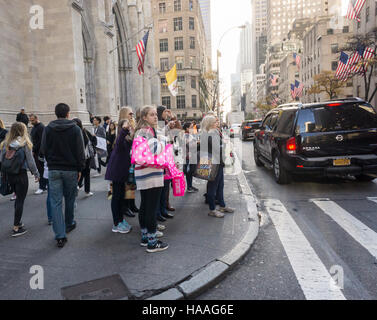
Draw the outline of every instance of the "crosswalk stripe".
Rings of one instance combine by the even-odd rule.
[[[311,201],[318,206],[322,211],[330,217],[359,243],[366,249],[377,259],[377,233],[364,224],[349,213],[337,204],[335,202],[327,200],[323,201],[315,200]]]
[[[377,203],[377,197],[368,197],[368,200],[372,201],[376,203]]]
[[[282,203],[278,200],[274,199],[270,199],[265,202],[266,209],[276,229],[297,279],[307,300],[346,300],[339,287],[336,286],[335,282],[318,256],[300,229]]]

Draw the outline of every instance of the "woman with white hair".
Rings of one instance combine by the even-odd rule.
[[[224,160],[223,152],[224,154],[223,141],[219,129],[219,121],[215,116],[209,115],[204,118],[201,125],[201,133],[200,138],[202,152],[202,148],[209,148],[205,151],[212,155],[212,163],[219,164],[218,172],[214,181],[208,181],[208,187],[207,198],[210,210],[208,215],[217,218],[224,218],[224,213],[234,213],[234,209],[227,207],[224,200]],[[216,210],[216,200],[218,200],[220,206],[219,210]]]

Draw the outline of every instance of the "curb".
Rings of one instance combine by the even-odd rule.
[[[244,194],[247,205],[249,227],[244,237],[235,247],[222,257],[213,261],[203,268],[198,270],[190,275],[187,280],[177,284],[171,288],[157,295],[151,297],[146,300],[177,300],[192,299],[209,289],[221,281],[232,268],[248,253],[257,237],[259,232],[259,222],[257,201],[248,184],[241,167],[241,169],[237,175],[237,180],[241,193]],[[237,155],[236,154],[236,164],[240,167],[240,163]]]

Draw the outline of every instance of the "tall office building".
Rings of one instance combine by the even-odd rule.
[[[211,22],[211,0],[199,0],[199,3],[203,19],[203,20],[205,31],[207,42],[207,51],[209,56],[211,57],[212,49],[212,43]]]
[[[210,70],[210,58],[206,51],[207,45],[203,21],[198,0],[152,0],[153,16],[155,28],[154,36],[155,44],[155,63],[159,68],[159,74],[161,82],[161,104],[167,107],[177,114],[179,119],[194,119],[199,120],[202,116],[202,111],[200,103],[200,75]],[[174,65],[176,63],[178,78],[178,95],[175,97],[172,96],[166,84],[166,74]]]
[[[255,52],[254,50],[255,58],[255,67],[254,72],[257,74],[260,67],[265,61],[266,57],[267,35],[267,14],[268,0],[252,0],[252,17],[254,34]]]
[[[341,8],[342,4],[342,0],[334,0],[330,1],[326,0],[268,0],[268,12],[267,17],[268,21],[267,28],[268,45],[272,45],[280,42],[286,38],[294,20],[304,18],[311,18],[317,16],[322,16],[334,13],[336,8]]]

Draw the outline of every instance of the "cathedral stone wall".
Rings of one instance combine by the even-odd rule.
[[[108,115],[117,118],[119,108],[125,105],[130,105],[135,109],[145,104],[158,103],[160,98],[155,82],[159,79],[152,76],[155,71],[153,53],[153,35],[149,39],[145,70],[146,74],[142,77],[138,73],[135,46],[145,33],[144,27],[151,21],[150,0],[20,0],[14,1],[0,0],[0,117],[8,126],[13,123],[21,107],[25,108],[27,113],[37,113],[45,124],[54,118],[54,106],[61,101],[71,106],[71,117],[79,117],[88,125],[89,112],[101,116]],[[29,12],[36,5],[43,9],[43,29],[31,27],[30,21],[37,14]],[[121,42],[125,43],[114,51]]]

